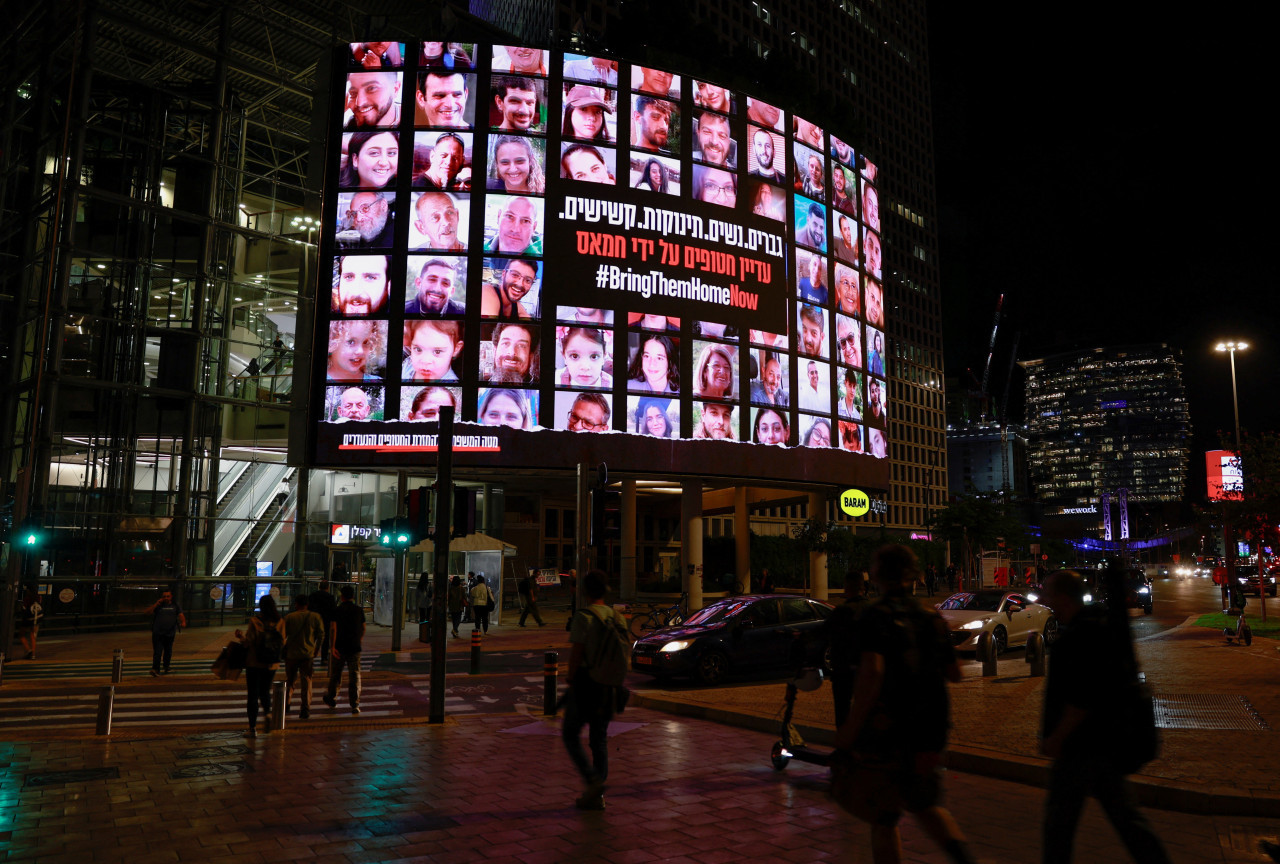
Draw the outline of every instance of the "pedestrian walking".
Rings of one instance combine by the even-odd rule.
[[[529,575],[520,581],[517,586],[522,604],[522,610],[518,623],[520,627],[524,627],[528,616],[532,615],[538,626],[544,626],[545,622],[542,619],[537,604],[537,584],[532,570]]]
[[[454,574],[450,580],[447,595],[447,604],[452,626],[452,636],[458,637],[462,614],[466,599],[466,593],[460,576]]]
[[[925,583],[928,596],[932,596],[936,593],[938,577],[936,569],[933,564],[929,564],[926,569],[925,574]]]
[[[1159,864],[1171,860],[1139,808],[1124,775],[1133,754],[1122,740],[1122,731],[1134,723],[1123,711],[1130,702],[1130,689],[1138,686],[1126,619],[1108,620],[1107,610],[1095,605],[1084,605],[1084,581],[1072,571],[1055,571],[1044,580],[1044,603],[1052,608],[1060,624],[1045,687],[1041,753],[1053,758],[1044,818],[1042,861],[1046,864],[1064,864],[1072,859],[1074,837],[1086,795],[1095,796],[1134,860],[1143,864]],[[1118,614],[1127,614],[1120,604]]]
[[[175,602],[171,591],[165,589],[157,601],[148,608],[147,612],[152,615],[152,640],[153,654],[150,675],[154,677],[169,673],[174,643],[180,628],[186,626],[186,618],[179,605]]]
[[[860,575],[851,573],[846,576],[843,604],[835,607],[820,629],[818,642],[824,653],[829,650],[835,728],[839,729],[847,717],[851,704],[859,657],[856,636],[857,621],[866,602]]]
[[[329,637],[330,629],[337,606],[337,602],[330,590],[330,582],[321,580],[316,591],[309,596],[309,610],[321,616],[323,627],[323,635],[320,653],[320,664],[322,668],[328,668],[330,655],[332,648]]]
[[[770,594],[775,593],[775,587],[772,576],[767,568],[762,568],[758,586],[758,593],[763,594]]]
[[[949,594],[957,592],[958,568],[954,562],[947,566],[945,573],[947,585],[947,590]]]
[[[463,623],[473,622],[475,621],[473,609],[471,609],[470,594],[476,583],[476,574],[472,571],[468,571],[467,577],[464,586],[465,596],[461,619]]]
[[[565,627],[566,631],[571,631],[573,620],[578,608],[578,583],[576,569],[570,569],[567,574],[562,575],[562,582],[568,591],[569,597],[569,615]]]
[[[423,571],[420,576],[416,591],[418,614],[418,622],[430,624],[430,619],[433,594],[433,586],[431,576],[428,572]],[[428,625],[428,634],[430,630]]]
[[[474,627],[487,634],[490,613],[497,604],[484,576],[481,574],[476,577],[475,583],[470,592],[470,606],[473,615]]]
[[[256,726],[259,705],[269,724],[271,705],[271,685],[283,654],[284,642],[284,624],[274,599],[270,594],[264,594],[259,601],[259,612],[251,618],[245,631],[235,630],[235,637],[247,647],[245,667],[246,693],[246,707],[248,723],[246,737],[255,738],[257,734]]]
[[[322,652],[324,626],[322,617],[309,609],[309,595],[302,594],[296,597],[294,610],[285,616],[285,651],[286,691],[285,714],[289,712],[296,680],[301,679],[301,692],[299,717],[304,720],[309,718],[313,692],[314,659]]]
[[[940,760],[949,728],[949,699],[945,683],[959,681],[961,674],[947,626],[936,612],[921,605],[907,590],[919,580],[921,570],[913,552],[903,545],[888,545],[877,550],[872,559],[871,577],[882,593],[880,598],[866,606],[859,619],[856,637],[859,659],[852,704],[844,723],[837,730],[832,796],[848,812],[870,825],[873,860],[877,864],[901,862],[901,840],[898,823],[904,810],[913,814],[925,831],[956,864],[974,864],[964,838],[950,813],[941,806]]]
[[[366,617],[363,609],[354,602],[354,586],[348,584],[341,587],[340,592],[342,600],[335,611],[329,632],[332,647],[328,684],[323,700],[328,707],[336,709],[336,694],[341,682],[344,667],[348,668],[348,702],[354,715],[360,715],[361,678],[360,673],[360,657],[362,649],[362,640],[366,630]]]
[[[569,684],[564,700],[565,715],[562,728],[562,738],[570,757],[587,786],[583,794],[574,804],[582,810],[605,810],[604,792],[609,771],[608,726],[618,708],[618,698],[627,670],[627,648],[629,641],[626,619],[603,601],[607,588],[605,574],[599,570],[590,570],[583,578],[583,588],[588,605],[573,616],[570,634],[571,650],[568,667]],[[588,728],[589,759],[582,746],[581,733],[584,726]]]
[[[40,619],[42,615],[42,608],[37,595],[33,590],[27,588],[19,605],[19,626],[18,630],[20,643],[25,651],[24,659],[35,660],[35,651]]]

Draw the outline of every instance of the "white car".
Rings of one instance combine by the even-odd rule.
[[[983,632],[991,632],[997,655],[1003,653],[1010,644],[1021,645],[1026,643],[1032,633],[1040,633],[1048,646],[1057,638],[1058,622],[1050,608],[1033,602],[1032,597],[1024,594],[997,590],[981,590],[976,592],[962,592],[953,594],[936,607],[952,632],[953,643],[958,650],[976,650],[978,638]]]

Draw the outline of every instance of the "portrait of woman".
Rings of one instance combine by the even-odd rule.
[[[398,133],[391,131],[358,131],[347,135],[346,162],[340,173],[339,184],[341,188],[372,188],[381,189],[394,182],[397,172],[399,145]]]
[[[646,189],[664,194],[671,194],[669,189],[667,169],[655,158],[649,158],[641,172],[640,178],[634,187],[638,189]]]
[[[868,328],[870,336],[870,347],[867,366],[869,372],[876,375],[884,376],[883,335],[881,331]]]
[[[460,403],[459,390],[437,386],[431,386],[418,389],[402,388],[402,412],[404,419],[411,422],[438,421],[441,407],[450,406],[455,409],[455,416]]]
[[[545,193],[545,177],[543,161],[534,145],[533,140],[525,136],[496,135],[486,188],[490,190],[540,195]],[[543,145],[542,139],[536,139],[539,146]]]
[[[789,437],[789,423],[785,412],[767,408],[763,408],[757,411],[753,428],[753,442],[771,445],[786,445]]]
[[[675,437],[674,421],[669,413],[671,400],[645,396],[638,398],[635,404],[634,416],[635,418],[634,431],[639,434],[668,438]]]
[[[606,98],[606,91],[601,88],[582,85],[576,85],[570,88],[564,99],[564,115],[562,127],[562,137],[573,138],[592,142],[607,143],[612,140],[606,120],[606,114],[613,114],[614,110]]]
[[[694,377],[696,395],[703,398],[728,399],[734,395],[734,359],[733,348],[708,342],[701,351]]]
[[[637,334],[630,338],[638,342],[633,351],[628,370],[628,389],[635,391],[646,391],[656,393],[679,393],[679,370],[678,347],[672,338],[664,334]]]
[[[839,421],[840,449],[853,453],[861,453],[863,449],[861,427],[857,422]]]
[[[832,439],[830,421],[819,418],[813,421],[802,438],[802,445],[807,447],[824,448],[830,448]]]
[[[507,388],[493,388],[481,393],[477,414],[477,421],[483,425],[494,426],[505,426],[515,429],[530,430],[534,423],[532,407],[524,391]]]
[[[470,69],[473,65],[471,58],[461,43],[445,42],[423,42],[420,66],[425,67],[452,69]]]

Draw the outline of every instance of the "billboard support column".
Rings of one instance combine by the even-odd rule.
[[[574,608],[585,609],[587,604],[584,599],[583,584],[585,575],[592,567],[592,558],[590,542],[591,521],[590,516],[590,484],[594,471],[585,463],[579,462],[577,466],[576,524],[577,558],[576,603]]]
[[[446,655],[446,637],[448,628],[444,624],[447,614],[446,599],[448,591],[448,560],[450,540],[450,523],[451,509],[447,503],[452,501],[452,446],[455,408],[451,405],[440,406],[438,438],[436,489],[433,537],[433,597],[432,620],[437,623],[432,629],[429,696],[429,723],[444,723]]]
[[[828,580],[827,553],[820,551],[811,551],[809,555],[810,585],[810,596],[814,599],[824,601],[828,599]],[[826,523],[826,499],[821,493],[811,492],[808,496],[808,515],[811,520],[821,520]]]
[[[683,589],[688,595],[688,611],[693,612],[703,607],[702,585],[703,565],[702,486],[700,480],[684,480],[682,486],[681,511],[682,537],[682,581]]]
[[[621,561],[620,598],[629,603],[635,599],[636,589],[636,529],[638,518],[636,502],[636,481],[632,479],[622,480],[622,491],[621,508],[622,512],[621,535]]]
[[[391,651],[399,652],[402,646],[402,633],[405,622],[405,587],[407,551],[398,545],[395,549],[394,566],[394,579],[392,597],[393,606]],[[397,490],[396,494],[398,501],[396,512],[398,526],[406,516],[407,472],[403,470],[397,472]]]
[[[751,576],[749,514],[746,486],[737,486],[734,490],[734,533],[735,555],[735,577],[742,586],[744,593],[752,593]]]

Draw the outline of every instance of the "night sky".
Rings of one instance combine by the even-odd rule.
[[[1203,493],[1203,451],[1217,446],[1218,431],[1232,432],[1230,362],[1212,346],[1224,337],[1249,341],[1251,350],[1237,354],[1241,423],[1245,429],[1280,430],[1280,395],[1276,391],[1280,353],[1276,280],[1269,260],[1277,246],[1273,70],[1265,68],[1274,48],[1262,45],[1265,29],[1253,16],[1218,21],[1212,13],[1176,17],[1171,7],[1084,7],[962,3],[928,0],[946,365],[948,376],[982,375],[997,297],[1005,294],[1004,314],[991,377],[993,390],[1001,392],[1015,335],[1019,333],[1018,359],[1037,358],[1076,346],[1161,341],[1181,349],[1194,433],[1192,496]],[[1015,369],[1009,419],[1021,422],[1020,371]]]

